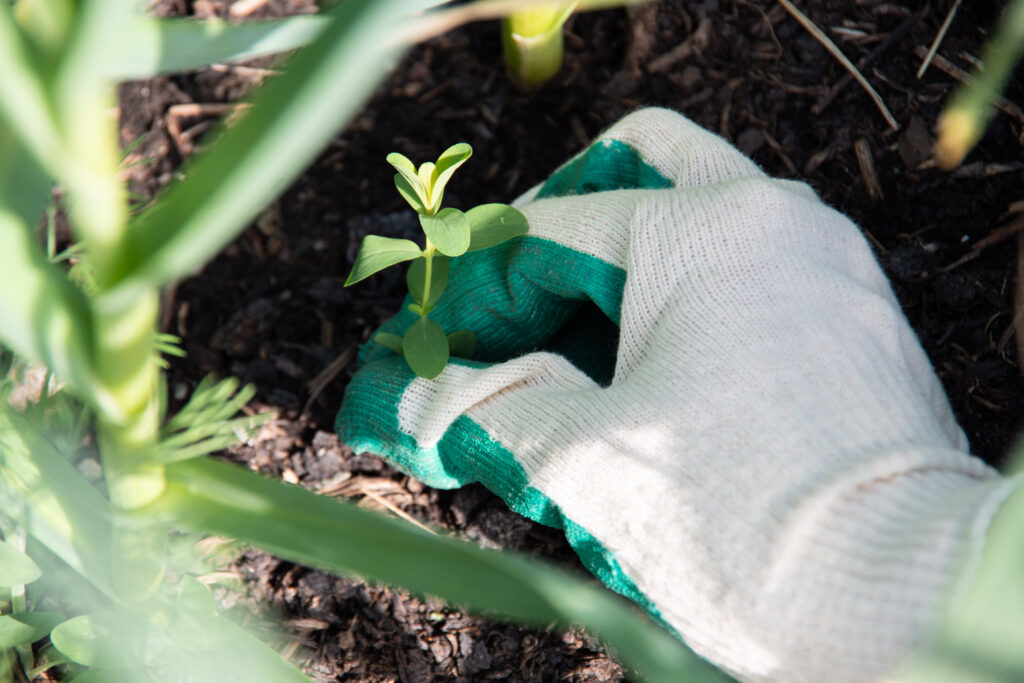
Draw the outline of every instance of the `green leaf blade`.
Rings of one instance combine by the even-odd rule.
[[[54,627],[65,620],[64,616],[58,613],[48,612],[24,612],[0,616],[0,648],[9,648],[32,643],[48,635]]]
[[[431,379],[439,375],[447,364],[449,357],[448,339],[440,325],[428,317],[422,317],[412,324],[403,337],[403,354],[411,369],[419,376],[427,379]]]
[[[447,208],[442,210],[434,216],[420,215],[420,222],[424,232],[432,244],[443,254],[450,257],[460,256],[468,250],[471,242],[471,224],[465,213],[453,208]]]
[[[20,586],[31,583],[40,577],[42,573],[37,564],[27,555],[9,542],[0,541],[0,587],[11,587]]]
[[[406,178],[401,174],[395,174],[394,179],[395,186],[399,193],[416,212],[420,214],[427,213],[427,207],[424,199],[422,199],[418,193],[418,185],[414,185]]]
[[[104,66],[107,75],[116,80],[132,80],[203,68],[215,63],[237,62],[296,49],[313,42],[330,22],[325,16],[301,15],[276,19],[230,23],[219,19],[201,20],[178,18],[134,18],[119,35],[115,48],[108,51],[109,58]]]
[[[470,225],[471,239],[468,251],[475,251],[493,246],[512,238],[527,234],[529,227],[526,217],[518,210],[506,204],[493,203],[479,206],[468,211],[466,215]]]
[[[545,627],[579,622],[621,654],[627,665],[636,667],[651,683],[723,683],[727,678],[691,652],[680,641],[642,616],[625,600],[565,572],[521,556],[484,550],[453,538],[428,534],[412,525],[251,472],[242,467],[203,458],[168,467],[168,489],[164,496],[150,507],[148,513],[186,530],[234,537],[295,562],[343,573],[357,573],[373,580],[403,586],[415,593],[439,596],[451,602]]]
[[[54,627],[51,633],[51,641],[63,654],[73,661],[92,667],[116,669],[124,669],[147,664],[158,655],[165,643],[159,635],[154,633],[148,620],[140,614],[126,610],[109,610],[75,617]]]
[[[450,258],[442,254],[435,254],[432,258],[430,279],[428,283],[426,276],[426,258],[422,257],[413,261],[407,273],[407,283],[410,293],[415,301],[422,307],[429,312],[444,292],[448,284],[450,269]]]
[[[420,177],[413,162],[400,153],[392,152],[386,156],[386,161],[398,171],[394,179],[396,188],[417,213],[426,213],[427,209],[429,190]]]
[[[373,235],[368,235],[364,239],[352,269],[344,284],[348,286],[360,281],[383,269],[401,262],[414,259],[420,256],[422,252],[418,246],[410,240],[390,238]]]

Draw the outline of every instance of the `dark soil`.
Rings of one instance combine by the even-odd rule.
[[[169,387],[179,400],[207,373],[238,376],[260,388],[252,410],[273,410],[278,418],[227,457],[272,475],[371,507],[393,509],[491,547],[513,548],[580,569],[564,541],[552,530],[526,522],[479,486],[451,492],[427,489],[370,455],[356,456],[331,433],[334,416],[354,367],[353,351],[401,303],[405,278],[386,273],[349,290],[341,287],[362,237],[368,232],[412,236],[413,216],[393,189],[384,156],[394,150],[423,161],[458,140],[472,143],[475,156],[446,193],[449,204],[464,207],[511,199],[539,181],[604,128],[638,106],[673,107],[734,142],[771,174],[808,181],[829,204],[850,215],[869,237],[944,384],[976,455],[1001,465],[1019,429],[1024,393],[1018,366],[1013,304],[1017,251],[1011,239],[1022,222],[1022,119],[1000,113],[961,170],[941,173],[929,159],[934,124],[956,81],[934,64],[919,81],[916,49],[930,45],[953,0],[901,4],[871,0],[832,0],[798,3],[853,61],[870,59],[862,68],[901,126],[892,131],[863,89],[848,82],[822,110],[814,106],[845,80],[845,70],[781,6],[769,0],[666,0],[655,5],[576,16],[568,26],[566,67],[537,95],[518,95],[503,76],[497,27],[489,22],[460,29],[413,49],[365,109],[283,196],[272,202],[242,236],[165,299],[165,330],[182,336],[189,358],[172,363]],[[316,681],[622,681],[622,670],[587,635],[542,632],[495,623],[394,590],[329,576],[249,551],[234,565],[258,599],[288,620],[294,634],[292,652]],[[123,142],[143,138],[134,155],[154,159],[131,170],[132,190],[150,197],[168,183],[213,116],[173,117],[183,134],[169,134],[171,105],[229,103],[266,75],[267,63],[125,84],[121,89]],[[998,16],[991,3],[963,3],[939,54],[967,71]],[[166,14],[226,15],[229,1],[163,0],[155,11]],[[269,0],[255,15],[314,11],[311,0]],[[1022,100],[1018,81],[1005,94],[1012,103]]]

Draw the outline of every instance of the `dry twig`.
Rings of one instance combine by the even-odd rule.
[[[310,394],[302,412],[307,413],[311,405],[320,394],[355,357],[357,346],[353,344],[341,352],[342,353],[314,378],[309,382]]]

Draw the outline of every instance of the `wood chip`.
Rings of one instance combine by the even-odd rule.
[[[875,169],[872,151],[869,144],[866,139],[860,138],[854,144],[854,150],[863,180],[864,180],[868,195],[872,202],[876,202],[881,201],[884,197],[880,183]]]
[[[237,0],[231,4],[228,12],[230,17],[235,18],[242,18],[251,14],[266,5],[269,0]]]

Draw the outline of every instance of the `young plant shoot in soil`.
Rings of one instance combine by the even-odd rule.
[[[408,158],[398,153],[390,153],[386,159],[398,172],[394,177],[396,188],[418,215],[425,237],[425,245],[422,249],[412,240],[369,235],[365,237],[345,285],[351,285],[387,267],[409,260],[413,261],[407,273],[407,284],[413,302],[407,307],[420,317],[400,336],[379,331],[373,340],[402,355],[416,375],[430,379],[440,374],[451,356],[470,358],[475,348],[475,334],[469,330],[459,330],[447,333],[429,315],[448,285],[450,259],[466,253],[490,247],[527,232],[528,224],[523,214],[511,206],[495,203],[482,205],[465,212],[450,207],[441,209],[444,189],[454,173],[473,153],[468,143],[457,143],[442,153],[436,162],[425,162],[417,168]]]
[[[526,92],[537,90],[560,70],[563,62],[564,45],[563,26],[580,4],[579,0],[563,0],[540,5],[511,14],[502,20],[502,36],[507,72],[512,83],[519,89]]]

